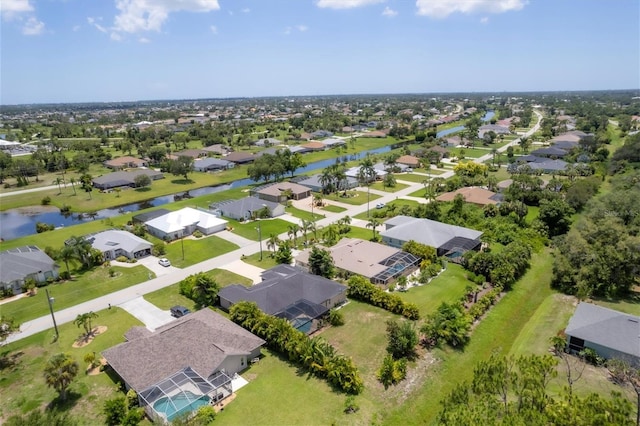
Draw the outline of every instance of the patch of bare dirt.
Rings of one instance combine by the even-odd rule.
[[[88,375],[93,376],[97,375],[101,373],[101,369],[104,365],[108,364],[107,363],[106,359],[102,358],[101,358],[98,365],[94,367],[89,366],[86,371],[87,376]]]
[[[109,329],[105,326],[97,326],[91,330],[91,331],[88,335],[84,335],[79,339],[74,342],[72,346],[74,348],[80,348],[84,347],[88,345],[92,342],[94,338],[101,334],[102,334]]]

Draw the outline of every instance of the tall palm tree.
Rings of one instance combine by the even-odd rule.
[[[75,178],[73,177],[71,177],[70,180],[71,185],[74,192],[74,197],[77,194],[76,191],[75,185],[77,182]]]
[[[295,246],[297,246],[297,235],[299,231],[300,233],[300,226],[296,224],[293,224],[288,226],[288,230],[287,234],[292,238],[293,244]]]
[[[59,189],[58,195],[62,194],[61,193],[61,183],[63,183],[63,179],[61,177],[57,177],[53,183],[53,184],[57,184]]]
[[[305,246],[307,246],[308,242],[308,233],[311,232],[315,231],[315,224],[313,221],[309,220],[303,220],[305,219],[301,220],[301,228],[305,241]]]
[[[50,387],[54,388],[59,394],[60,400],[65,401],[67,397],[67,391],[74,378],[77,376],[79,368],[78,364],[70,354],[59,353],[51,357],[46,364],[44,371],[44,376],[46,384]]]
[[[80,261],[85,269],[88,269],[92,266],[91,251],[92,248],[91,243],[82,237],[73,236],[65,242],[65,246],[69,247],[73,253],[75,258]]]
[[[332,168],[328,167],[324,169],[319,177],[319,182],[322,186],[322,193],[327,194],[333,192],[333,183],[334,177],[331,169]]]
[[[271,233],[266,243],[267,249],[268,249],[272,251],[272,258],[275,253],[276,248],[281,242],[277,235],[272,233]]]
[[[67,271],[67,272],[70,276],[70,270],[68,262],[76,258],[75,256],[75,252],[74,248],[67,245],[64,245],[60,251],[58,253],[58,259],[63,261],[65,264]]]
[[[338,232],[335,225],[332,224],[324,228],[322,235],[324,240],[325,244],[331,245],[335,243],[338,237]]]
[[[361,184],[366,184],[367,188],[367,217],[370,213],[370,185],[372,181],[376,178],[377,174],[372,160],[370,156],[366,156],[360,164],[360,167],[358,171],[358,179]]]
[[[92,333],[93,328],[92,325],[92,320],[98,317],[98,314],[92,311],[82,314],[78,314],[74,322],[78,327],[83,327],[85,331],[85,336],[89,337]]]
[[[367,228],[372,228],[373,234],[373,239],[377,238],[376,237],[376,228],[381,225],[381,222],[379,221],[375,218],[371,218],[366,225]]]

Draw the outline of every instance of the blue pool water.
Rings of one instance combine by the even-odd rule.
[[[206,395],[197,395],[189,391],[186,391],[182,393],[171,397],[164,397],[159,399],[154,403],[153,407],[156,412],[165,414],[168,421],[172,421],[176,417],[185,413],[197,410],[200,407],[209,404],[210,398]]]

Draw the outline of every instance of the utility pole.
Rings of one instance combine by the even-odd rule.
[[[54,314],[53,307],[54,298],[49,295],[48,289],[45,289],[46,294],[54,326],[55,332],[55,340],[57,341],[59,337],[59,333],[57,325]]]

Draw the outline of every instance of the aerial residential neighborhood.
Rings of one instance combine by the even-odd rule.
[[[323,0],[286,3],[202,1],[42,2],[24,0],[1,3],[3,50],[0,113],[0,422],[5,425],[434,425],[640,425],[640,98],[636,3],[488,1],[415,1]],[[541,35],[549,27],[558,29],[554,39]]]

